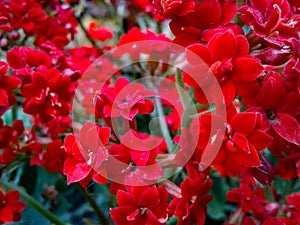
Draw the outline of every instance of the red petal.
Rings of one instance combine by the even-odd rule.
[[[248,141],[252,144],[257,151],[260,151],[267,147],[272,141],[274,139],[271,136],[264,132],[259,130],[257,130],[253,132],[248,136],[247,137]]]
[[[256,58],[252,57],[244,57],[242,58],[238,58],[232,61],[234,66],[232,71],[229,75],[229,78],[236,82],[249,82],[255,80],[260,77],[263,71],[263,67],[259,61]]]
[[[257,152],[252,145],[249,145],[250,153],[251,154],[240,153],[236,153],[232,154],[233,159],[241,165],[243,166],[254,167],[261,166],[261,164],[259,156]]]
[[[7,205],[5,205],[1,207],[0,210],[0,220],[5,221],[3,222],[9,223],[13,222],[13,212],[11,208]]]
[[[67,177],[68,181],[68,184],[80,181],[81,180],[88,176],[91,171],[91,167],[85,162],[80,162],[70,157],[68,158],[67,158],[64,164],[64,173]]]
[[[239,133],[235,133],[232,138],[233,143],[240,148],[247,154],[251,153],[250,152],[250,149],[249,144],[247,138],[243,135]]]
[[[8,96],[5,90],[1,88],[0,89],[0,107],[4,106],[8,106],[9,104]]]
[[[252,132],[256,126],[257,119],[258,115],[258,113],[254,112],[242,112],[244,113],[240,113],[234,116],[230,123],[233,129],[246,136]]]
[[[279,108],[285,102],[286,98],[286,94],[285,85],[284,81],[279,74],[275,73],[269,73],[265,79],[261,88],[259,95],[259,100],[262,107],[266,110],[274,110]]]
[[[220,61],[224,59],[230,59],[235,57],[237,49],[237,44],[234,36],[232,32],[231,31],[227,31],[227,32],[217,35],[213,36],[213,38],[209,41],[208,46],[212,60],[213,62]]]
[[[10,190],[12,191],[8,191],[6,194],[6,199],[9,201],[15,201],[19,200],[20,196],[20,192],[16,190]]]
[[[248,55],[249,49],[249,44],[247,40],[244,36],[240,35],[236,36],[235,38],[237,42],[237,50],[235,58],[244,57]]]
[[[117,193],[117,202],[119,206],[127,206],[132,205],[130,206],[138,207],[136,199],[131,195],[129,193],[122,190],[119,190]]]
[[[189,46],[188,46],[186,54],[187,59],[189,63],[194,64],[200,64],[204,62],[209,65],[211,64],[211,60],[209,51],[207,46],[200,44],[193,44]]]
[[[159,193],[156,187],[155,186],[151,186],[153,187],[149,188],[143,192],[139,200],[139,204],[140,206],[144,206],[148,208],[152,208],[156,207],[159,203],[160,202]]]
[[[293,117],[287,114],[279,113],[277,113],[276,118],[273,120],[269,120],[270,123],[279,136],[280,136],[289,142],[294,143],[292,144],[300,145],[300,126],[297,120]]]

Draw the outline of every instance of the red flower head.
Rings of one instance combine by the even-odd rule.
[[[182,0],[184,1],[178,0],[153,0],[152,3],[156,8],[157,11],[163,16],[167,18],[171,18],[172,19],[176,17],[183,16],[194,11],[195,3],[195,1],[193,0]]]
[[[106,88],[100,93],[105,96],[109,99],[109,104],[104,106],[103,113],[105,117],[117,117],[121,116],[126,119],[132,121],[134,117],[138,114],[148,114],[152,112],[154,108],[153,102],[144,98],[156,96],[154,92],[149,90],[146,90],[143,85],[139,83],[135,83],[131,84],[126,78],[119,78],[116,82],[113,88]]]
[[[110,128],[101,126],[90,122],[86,122],[81,129],[78,137],[73,134],[69,135],[65,138],[64,145],[65,150],[67,155],[64,165],[63,173],[67,176],[68,180],[68,184],[75,182],[80,182],[82,186],[86,186],[92,178],[99,183],[106,183],[107,179],[100,175],[97,171],[99,171],[102,169],[107,158],[107,151],[105,146],[108,144],[110,136]]]
[[[158,188],[155,186],[150,187],[146,186],[141,186],[131,187],[127,186],[126,188],[127,192],[119,190],[117,194],[117,202],[119,207],[110,210],[110,214],[116,225],[142,225],[146,224],[157,225],[161,225],[165,224],[168,219],[167,207],[168,205],[168,194],[164,186]]]
[[[119,183],[130,183],[135,182],[138,184],[145,184],[149,181],[155,181],[163,176],[163,172],[161,167],[156,161],[157,155],[165,152],[166,148],[166,144],[162,138],[148,135],[129,130],[121,139],[121,144],[111,146],[108,151],[111,156],[108,160],[107,167],[109,177],[112,177],[115,181],[117,178]],[[146,143],[141,140],[146,139]],[[137,142],[134,138],[138,138]],[[150,142],[150,146],[146,145]]]
[[[251,27],[258,36],[263,37],[267,40],[269,40],[268,36],[271,36],[280,26],[282,22],[287,22],[287,18],[290,14],[290,6],[288,0],[250,0],[250,4],[242,6],[239,10],[241,14],[241,20],[246,24]]]
[[[24,108],[24,112],[33,115],[38,115],[41,122],[45,123],[58,116],[67,116],[69,113],[71,108],[70,103],[72,96],[73,92],[72,90],[70,78],[64,76],[57,70],[53,68],[49,70],[44,71],[44,73],[40,72],[32,72],[32,83],[26,84],[21,88],[21,92],[25,98],[25,102],[23,104]]]
[[[234,188],[230,191],[226,193],[226,197],[227,201],[239,203],[241,207],[243,212],[255,212],[258,214],[264,213],[265,212],[265,208],[263,207],[267,204],[267,200],[265,199],[264,190],[263,188],[256,188],[252,189],[248,184],[241,183],[240,188]]]
[[[25,209],[26,205],[22,202],[19,201],[20,195],[19,191],[15,190],[8,191],[6,194],[2,191],[0,189],[0,224],[9,223],[20,221],[21,217],[21,212]]]
[[[232,0],[219,2],[218,0],[204,0],[200,2],[198,1],[193,2],[195,3],[193,12],[187,14],[176,18],[172,20],[170,24],[170,28],[172,32],[175,36],[174,42],[180,45],[187,46],[194,43],[198,42],[204,34],[203,32],[210,32],[209,29],[217,29],[225,30],[229,28],[222,28],[230,23],[230,22],[234,17],[236,13],[236,3]],[[193,4],[188,2],[189,3],[182,3],[185,7],[185,4]],[[241,32],[239,27],[238,32]],[[237,28],[232,28],[235,30]],[[207,37],[204,39],[208,39]]]
[[[262,114],[258,113],[247,112],[243,112],[233,116],[229,123],[226,124],[226,128],[225,135],[222,146],[216,158],[212,164],[217,165],[221,164],[229,171],[234,172],[236,166],[256,167],[261,165],[260,157],[259,156],[258,151],[261,151],[265,148],[271,143],[272,139],[262,128],[263,123]],[[201,117],[201,124],[207,132],[210,128],[211,119],[211,115],[207,114]],[[206,134],[203,130],[200,134],[201,138],[201,133]],[[205,149],[205,145],[200,148]]]
[[[257,105],[261,107],[257,108],[250,108],[249,111],[260,111],[264,114],[267,125],[272,127],[278,135],[287,141],[299,146],[300,144],[300,128],[299,124],[297,120],[297,116],[300,112],[300,94],[292,92],[287,93],[285,79],[275,72],[269,72],[264,79],[260,90],[257,96]]]
[[[20,83],[20,81],[18,78],[10,76],[5,76],[7,72],[8,68],[7,64],[1,61],[0,62],[0,116],[11,106],[16,102],[16,98],[12,91],[18,87],[19,87]]]
[[[16,76],[22,80],[23,85],[27,83],[31,82],[31,75],[33,71],[36,71],[45,70],[45,68],[50,68],[52,65],[52,60],[50,56],[45,52],[40,50],[36,50],[29,47],[23,46],[22,47],[14,46],[7,54],[7,60],[10,66],[13,70],[13,75]]]
[[[22,27],[26,35],[31,35],[37,25],[42,23],[47,19],[47,15],[44,11],[41,5],[37,2],[33,0],[11,0],[9,4],[9,8],[12,14],[11,23],[11,24],[14,28],[18,28]]]
[[[211,195],[207,195],[207,192],[212,188],[212,183],[210,179],[203,174],[196,173],[199,175],[192,174],[192,176],[188,177],[182,182],[180,186],[181,190],[181,198],[175,198],[171,201],[169,206],[168,211],[179,219],[178,225],[187,225],[194,224],[196,220],[198,225],[203,225],[205,220],[206,211],[207,207],[206,206],[209,201],[211,201],[212,197]]]
[[[235,36],[232,31],[225,31],[227,32],[215,34],[209,41],[207,46],[200,44],[194,44],[189,46],[188,49],[197,54],[207,65],[220,84],[226,104],[230,106],[237,93],[243,96],[253,95],[253,86],[258,85],[256,79],[262,75],[263,69],[262,65],[256,58],[248,56],[249,49],[249,45],[246,38],[240,35]],[[202,103],[205,98],[203,92],[187,74],[184,78],[187,83],[195,88],[195,98]],[[192,64],[201,66],[201,62],[190,54],[187,54],[188,61]],[[215,90],[209,90],[214,87],[208,86],[207,90],[205,90],[205,94],[208,94],[214,97]],[[198,72],[199,76],[199,82],[202,81],[201,77],[207,75],[204,70],[203,72]]]
[[[98,40],[103,42],[109,39],[113,38],[113,33],[109,28],[105,27],[99,27],[96,22],[91,22],[89,25],[88,33],[91,38],[95,40]]]

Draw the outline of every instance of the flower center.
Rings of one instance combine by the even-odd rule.
[[[267,118],[270,120],[274,120],[276,116],[276,112],[273,110],[270,110],[266,111]]]
[[[140,207],[140,214],[143,215],[147,212],[148,209],[145,207]]]

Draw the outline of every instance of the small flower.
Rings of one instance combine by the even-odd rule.
[[[110,210],[110,214],[116,225],[138,225],[147,224],[160,225],[165,224],[168,219],[167,207],[168,205],[168,194],[164,186],[158,187],[154,186],[150,187],[146,186],[136,186],[130,187],[126,187],[127,192],[119,190],[117,194],[117,202],[119,207]]]
[[[20,213],[24,210],[26,206],[24,202],[19,201],[20,195],[19,191],[15,190],[7,191],[9,192],[5,193],[4,192],[0,190],[0,224],[6,223],[10,223],[20,221],[21,217]]]

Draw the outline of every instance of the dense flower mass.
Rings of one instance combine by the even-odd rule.
[[[102,1],[54,0],[0,0],[0,210],[0,224],[15,222],[41,224],[163,225],[221,224],[240,225],[291,225],[300,224],[300,47],[300,4],[298,0],[113,0]]]

